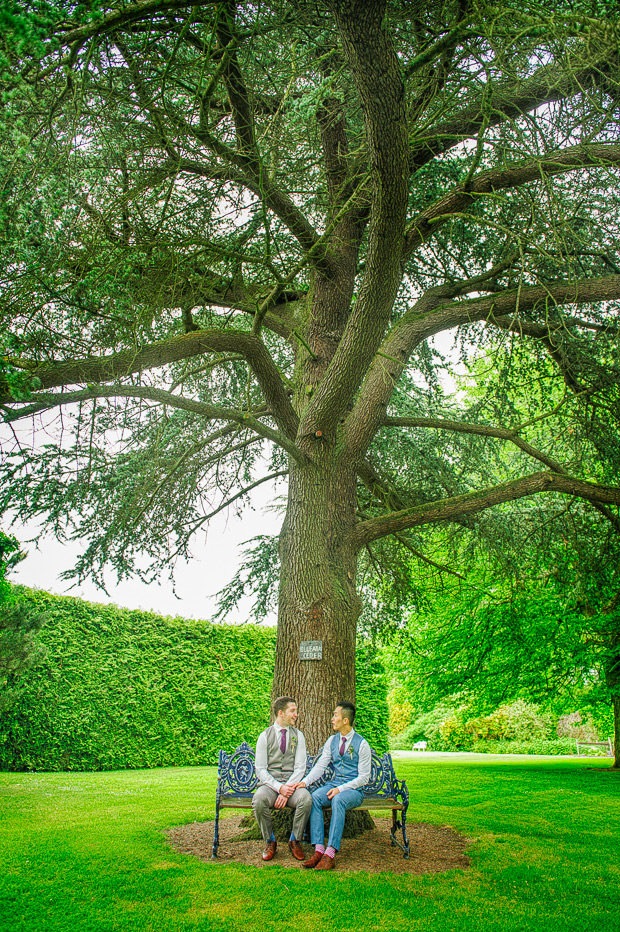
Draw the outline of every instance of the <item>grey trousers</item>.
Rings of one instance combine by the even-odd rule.
[[[261,831],[262,837],[266,843],[269,839],[273,831],[272,824],[271,811],[279,793],[269,787],[264,785],[258,788],[254,794],[252,804],[254,815]],[[312,797],[306,789],[302,788],[296,790],[287,801],[286,808],[294,809],[292,833],[297,840],[301,840],[312,806]]]

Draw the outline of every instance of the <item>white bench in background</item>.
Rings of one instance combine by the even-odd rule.
[[[412,749],[414,751],[426,751],[427,747],[427,741],[422,740],[417,742],[413,744]]]
[[[605,752],[603,756],[614,757],[614,742],[611,737],[602,742],[590,741],[583,741],[576,739],[577,756],[586,756],[581,754],[580,748],[596,749]]]

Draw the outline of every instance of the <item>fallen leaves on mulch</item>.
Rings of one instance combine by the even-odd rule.
[[[465,852],[472,842],[449,827],[422,823],[407,824],[406,830],[410,845],[410,858],[404,860],[402,850],[391,845],[389,834],[391,817],[374,817],[375,827],[356,838],[343,840],[341,849],[336,859],[336,868],[340,871],[355,871],[423,874],[470,868],[470,859]],[[276,857],[270,862],[262,862],[262,842],[234,840],[240,831],[241,816],[220,819],[218,859],[211,860],[215,821],[193,823],[176,827],[165,833],[174,850],[209,862],[215,867],[232,863],[245,864],[267,869],[275,865],[301,871],[301,862],[293,860],[286,843],[278,843]],[[315,851],[311,845],[302,845],[309,856]]]

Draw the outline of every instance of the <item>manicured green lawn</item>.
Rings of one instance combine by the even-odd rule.
[[[306,927],[317,932],[415,930],[454,932],[501,930],[543,932],[612,932],[620,926],[620,775],[601,771],[609,762],[565,759],[444,758],[420,757],[396,761],[398,775],[407,779],[411,795],[409,820],[448,824],[473,839],[471,870],[424,876],[335,873],[319,876],[275,864],[268,870],[233,864],[214,865],[172,852],[164,842],[163,828],[214,816],[215,768],[193,768],[87,774],[0,774],[0,932],[178,932],[197,930],[293,932]]]

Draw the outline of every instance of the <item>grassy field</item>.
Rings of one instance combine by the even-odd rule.
[[[269,871],[235,864],[214,865],[171,852],[162,834],[164,828],[214,816],[215,769],[194,768],[85,774],[0,774],[0,929],[5,932],[185,932],[192,930],[292,932],[305,928],[319,932],[359,930],[427,930],[449,932],[500,930],[543,932],[612,932],[620,927],[620,774],[607,772],[609,761],[484,757],[419,757],[396,760],[397,773],[407,779],[411,795],[409,820],[451,825],[473,840],[471,869],[438,875],[322,874],[290,870],[276,863]]]

